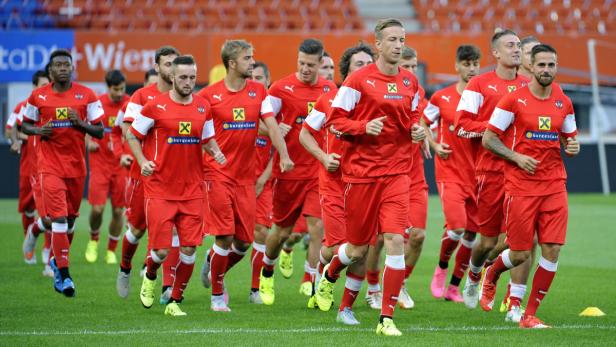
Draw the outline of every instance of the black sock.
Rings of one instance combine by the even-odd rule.
[[[126,268],[120,267],[120,271],[128,275],[130,274],[131,270],[130,268]]]
[[[251,292],[254,292],[252,293],[257,292],[260,290],[257,288],[251,288]]]
[[[460,282],[461,282],[461,278],[455,277],[457,276],[452,276],[451,279],[450,284],[454,286],[459,286]]]
[[[63,282],[66,278],[70,278],[69,270],[68,267],[63,267],[65,268],[59,268],[59,270],[61,277],[61,278]]]
[[[167,289],[171,288],[171,286],[163,286],[162,289],[162,293],[164,293]]]
[[[147,270],[145,274],[145,275],[148,279],[153,281],[156,280],[157,276],[156,278],[156,274],[155,273],[153,277],[149,277],[151,276],[147,273]]]
[[[329,275],[327,271],[326,273],[325,271],[324,276],[329,282],[334,283],[336,282],[336,279],[332,279]]]
[[[439,268],[443,269],[447,269],[448,267],[448,262],[438,261],[440,262],[438,264]]]
[[[274,271],[272,270],[266,270],[264,267],[262,271],[263,276],[268,278],[273,276]]]

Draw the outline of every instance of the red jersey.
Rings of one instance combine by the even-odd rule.
[[[256,144],[256,157],[255,174],[256,180],[262,175],[266,168],[271,158],[272,154],[272,145],[269,137],[263,136],[257,136],[255,146]]]
[[[411,185],[419,184],[423,188],[428,188],[427,183],[425,178],[424,161],[423,153],[421,149],[422,142],[418,143],[412,143],[411,158],[411,166],[409,176],[411,179]],[[425,97],[425,90],[419,84],[418,88],[419,98],[419,102],[417,107],[417,111],[420,118],[423,110],[427,107],[428,103]]]
[[[505,189],[511,196],[541,196],[566,191],[566,172],[561,156],[560,137],[574,137],[577,133],[574,111],[571,101],[558,87],[554,86],[550,97],[544,100],[538,98],[533,95],[528,87],[523,88],[512,93],[503,98],[497,105],[487,127],[501,136],[505,145],[514,151],[531,157],[540,161],[533,176],[518,167],[515,163],[509,162],[505,165]]]
[[[128,123],[132,123],[140,113],[144,106],[162,93],[160,92],[156,83],[150,85],[139,89],[131,96],[126,108],[126,112],[123,113],[122,117],[123,122]],[[129,174],[131,178],[137,179],[141,178],[141,169],[135,159],[131,166]]]
[[[20,150],[20,176],[25,176],[27,177],[36,174],[36,154],[34,146],[35,139],[35,135],[29,135],[27,140],[23,141]],[[7,123],[7,128],[11,128],[14,126],[21,126],[23,120],[23,116],[27,102],[25,99],[16,106]]]
[[[464,138],[481,138],[496,105],[504,96],[528,84],[529,79],[521,75],[517,75],[514,80],[505,80],[498,77],[495,71],[491,71],[472,78],[467,85],[463,92],[457,108],[456,120],[455,124],[457,135]],[[493,172],[502,173],[503,169],[503,160],[493,154],[481,146],[481,141],[477,139],[474,143],[477,149],[477,155],[475,165],[475,170],[477,174],[488,172]]]
[[[92,123],[97,123],[101,121],[103,114],[103,109],[93,90],[73,81],[69,90],[59,93],[53,90],[53,82],[47,85],[34,90],[28,100],[24,116],[24,121],[35,122],[39,127],[50,122],[54,132],[51,137],[41,140],[37,146],[37,165],[38,173],[52,174],[64,178],[86,177],[85,152],[85,133],[81,130],[74,127],[68,117],[68,109],[74,109],[82,120]]]
[[[145,157],[157,164],[151,176],[141,178],[144,183],[144,197],[169,200],[203,199],[203,178],[202,143],[206,142],[214,135],[214,131],[210,106],[205,99],[197,95],[193,95],[193,101],[188,104],[180,104],[173,101],[168,93],[164,93],[148,103],[142,108],[140,113],[131,125],[130,130],[134,135],[143,141],[143,152]]]
[[[310,131],[321,147],[324,152],[328,154],[335,153],[341,155],[343,151],[343,142],[336,135],[331,132],[324,126],[326,122],[326,115],[330,112],[332,104],[338,89],[332,89],[327,93],[322,95],[317,101],[310,114],[305,120],[303,127]],[[339,195],[343,190],[342,176],[340,168],[334,172],[330,172],[322,165],[320,165],[319,176],[319,190],[321,195]]]
[[[446,160],[435,155],[435,174],[436,182],[448,182],[468,185],[470,184],[475,185],[475,162],[476,146],[466,139],[456,136],[455,131],[455,125],[456,109],[461,97],[456,88],[455,84],[434,93],[423,113],[423,117],[428,125],[438,123],[436,142],[448,144],[452,151]]]
[[[227,163],[223,167],[219,164],[209,155],[204,156],[204,176],[206,180],[222,181],[229,182],[239,185],[254,185],[256,181],[256,150],[255,146],[257,137],[259,120],[273,116],[272,108],[267,98],[267,92],[263,84],[247,79],[245,87],[241,91],[235,92],[229,91],[223,80],[203,89],[198,93],[210,103],[217,143],[227,159]]]
[[[130,97],[129,97],[123,102],[122,106],[118,112],[115,121],[115,123],[112,128],[110,138],[112,145],[111,147],[116,161],[120,160],[121,155],[126,154],[133,155],[131,150],[127,143],[124,139],[121,126],[120,126],[123,122],[124,116]]]
[[[303,147],[299,141],[299,134],[304,120],[311,111],[319,96],[336,88],[334,83],[319,77],[317,81],[314,85],[307,84],[298,80],[295,73],[274,83],[269,90],[269,99],[279,122],[284,123],[291,126],[291,129],[285,137],[286,144],[290,158],[294,163],[294,169],[281,174],[279,164],[280,158],[276,152],[274,159],[272,176],[276,178],[296,180],[310,179],[318,177],[318,161]]]
[[[394,76],[382,74],[376,64],[371,64],[353,73],[346,79],[335,97],[326,126],[332,125],[337,131],[350,135],[343,154],[341,163],[343,180],[347,182],[369,182],[384,176],[408,174],[410,169],[409,153],[412,151],[411,126],[419,120],[417,108],[419,102],[418,83],[416,77],[410,72],[402,69]],[[366,125],[370,120],[387,115],[381,135],[371,136],[366,134]]]
[[[99,148],[95,151],[89,152],[89,160],[90,168],[93,169],[112,172],[111,171],[118,170],[119,162],[114,154],[113,147],[111,140],[112,131],[115,126],[116,120],[122,106],[126,102],[130,99],[128,95],[124,95],[121,101],[116,103],[110,98],[108,94],[102,94],[99,99],[103,108],[104,114],[102,120],[104,127],[104,135],[103,139],[92,138],[91,140],[98,144]]]
[[[15,125],[18,119],[19,115],[23,111],[22,109],[26,104],[26,100],[23,101],[17,104],[12,113],[10,114],[8,119],[6,125],[5,124],[6,129],[12,129]]]

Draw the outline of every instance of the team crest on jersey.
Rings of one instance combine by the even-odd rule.
[[[404,86],[409,87],[410,85],[410,80],[408,78],[404,78],[403,81]]]
[[[307,114],[309,115],[312,111],[314,108],[315,102],[308,102],[307,105],[307,112],[308,110]]]
[[[205,113],[205,107],[201,106],[198,106],[197,109],[198,112],[201,113]]]
[[[323,87],[323,91],[324,93],[328,93],[330,91],[330,87],[327,85]]]
[[[68,109],[67,107],[64,107],[60,108],[56,108],[55,112],[56,118],[56,119],[60,120],[64,120],[68,119]]]
[[[82,100],[84,97],[84,95],[79,93],[77,93],[73,96],[75,96],[75,99],[80,100]]]
[[[539,130],[547,131],[551,130],[551,117],[547,116],[539,116],[538,118],[539,126]]]
[[[191,122],[184,122],[180,121],[179,124],[179,134],[182,135],[190,135],[192,126]]]
[[[251,98],[255,98],[256,96],[256,92],[252,90],[251,89],[248,93],[248,96]]]
[[[555,105],[558,109],[562,109],[563,107],[563,102],[561,100],[557,100],[555,101]]]
[[[507,88],[509,92],[510,93],[516,90],[516,86],[514,85],[510,85],[512,86],[508,86]]]
[[[398,92],[397,88],[397,84],[395,83],[387,83],[387,89],[388,93],[396,93]]]
[[[245,112],[244,108],[233,108],[232,112],[233,114],[233,121],[245,121],[246,119]]]

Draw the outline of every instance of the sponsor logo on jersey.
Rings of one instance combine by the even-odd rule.
[[[110,116],[108,119],[108,125],[109,127],[113,127],[115,125],[116,119],[118,117],[114,116]]]
[[[525,137],[530,140],[534,140],[553,141],[557,141],[559,140],[559,136],[557,132],[532,131],[528,131],[525,133]]]
[[[450,103],[450,100],[451,96],[447,96],[443,95],[440,97],[448,102],[446,103]]]
[[[496,85],[488,85],[488,89],[491,89],[495,91],[493,92],[498,92],[497,87]]]
[[[246,120],[245,109],[243,108],[234,108],[232,109],[233,121],[237,122],[240,121],[244,121]]]
[[[72,122],[68,120],[55,120],[51,122],[51,127],[54,128],[69,128],[73,127]]]
[[[45,95],[38,95],[38,97],[44,101],[46,101],[47,96]]]
[[[167,140],[168,145],[169,144],[199,144],[201,140],[197,137],[191,136],[169,136]]]
[[[538,119],[539,130],[547,131],[551,130],[551,117],[547,116],[539,116]]]
[[[396,83],[387,83],[387,89],[388,93],[396,93],[398,92],[397,85]]]
[[[450,124],[448,128],[450,132],[454,132],[455,128],[456,127],[452,124]]]
[[[408,78],[404,78],[403,81],[404,86],[409,87],[410,85],[410,80]]]
[[[56,119],[60,120],[64,120],[68,119],[68,108],[66,107],[60,107],[62,108],[57,108],[55,109],[55,113]]]
[[[179,124],[179,134],[182,135],[190,135],[191,133],[192,123],[190,122],[184,122],[180,121]]]
[[[294,85],[286,85],[285,84],[284,89],[289,90],[292,94],[294,91]]]
[[[256,127],[256,122],[252,121],[235,121],[231,122],[223,122],[223,130],[238,130],[255,129]]]
[[[373,80],[366,80],[366,83],[370,85],[374,88],[375,88],[375,81]]]
[[[510,93],[516,90],[516,86],[514,85],[510,85],[512,86],[508,86],[507,88],[509,92]]]
[[[557,100],[555,101],[555,105],[558,109],[562,109],[563,107],[563,102],[561,100]]]
[[[386,99],[398,100],[403,99],[403,96],[395,94],[385,94],[384,97]]]
[[[307,112],[308,110],[307,114],[309,115],[312,111],[314,108],[314,106],[316,102],[308,102],[307,105]]]
[[[256,140],[256,146],[259,147],[263,147],[267,146],[267,140],[265,138],[261,137],[257,137]]]

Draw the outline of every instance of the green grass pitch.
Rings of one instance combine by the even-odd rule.
[[[422,256],[407,286],[416,303],[416,308],[409,311],[397,309],[395,319],[404,336],[400,338],[382,338],[374,333],[379,313],[367,308],[361,292],[355,307],[357,318],[363,323],[358,327],[347,327],[335,323],[335,310],[326,313],[305,308],[307,299],[299,294],[298,290],[303,268],[304,251],[297,245],[295,255],[295,273],[289,281],[276,274],[276,305],[269,307],[247,304],[250,279],[250,263],[245,259],[232,270],[225,281],[231,297],[231,313],[214,313],[209,310],[210,291],[201,286],[198,273],[203,260],[205,247],[199,248],[197,263],[182,306],[188,317],[171,318],[163,315],[164,307],[157,304],[148,310],[141,306],[138,296],[140,281],[137,271],[133,271],[131,294],[125,301],[117,296],[115,286],[117,267],[104,264],[102,258],[106,243],[106,231],[101,236],[98,264],[86,264],[84,254],[88,234],[87,217],[90,207],[84,202],[71,252],[71,272],[76,284],[77,298],[68,299],[54,292],[51,280],[41,276],[42,265],[29,266],[23,263],[21,252],[22,233],[20,218],[16,211],[16,200],[0,200],[0,231],[3,240],[0,261],[0,285],[2,300],[0,311],[0,345],[10,346],[75,345],[177,346],[218,345],[234,346],[315,345],[345,346],[458,345],[480,346],[485,345],[590,345],[594,346],[613,345],[616,338],[616,196],[570,195],[570,216],[567,245],[562,249],[558,272],[551,289],[538,312],[538,316],[556,328],[542,331],[524,331],[504,321],[504,315],[497,312],[484,313],[479,309],[470,312],[464,305],[434,300],[429,293],[429,283],[437,259],[443,219],[438,199],[431,196],[427,237]],[[598,306],[608,315],[602,317],[578,317],[579,313],[587,306]],[[135,270],[139,268],[145,250],[145,241],[134,259]],[[508,275],[503,275],[496,300],[501,300]],[[335,298],[339,302],[344,281],[338,283]],[[39,259],[42,241],[38,240],[37,255]]]

